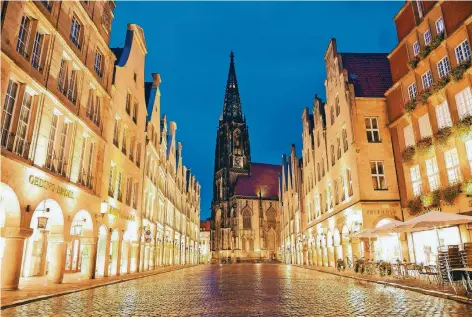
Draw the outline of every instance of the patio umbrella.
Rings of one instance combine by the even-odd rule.
[[[375,228],[366,228],[368,229],[364,229],[356,233],[350,235],[351,238],[368,238],[369,240],[369,250],[370,248],[369,257],[369,261],[371,258],[372,253],[371,246],[371,240],[372,238],[376,238],[380,236],[388,236],[388,233],[381,232],[377,233],[375,233],[373,232]]]
[[[447,227],[455,225],[463,224],[472,222],[472,217],[453,213],[440,212],[436,211],[432,211],[406,221],[405,223],[393,229],[397,232],[411,232],[422,231],[430,229],[435,229],[438,241],[438,245],[440,245],[440,241],[438,232],[437,228]]]
[[[397,220],[393,219],[388,223],[373,229],[372,232],[374,234],[387,233],[392,232],[396,232],[397,234],[398,244],[400,256],[400,260],[403,261],[403,255],[400,238],[400,233],[395,231],[397,228],[404,224],[404,222]]]

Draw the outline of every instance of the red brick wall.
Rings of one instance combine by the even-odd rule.
[[[415,23],[414,12],[411,1],[407,4],[406,4],[404,9],[402,13],[398,15],[395,21],[397,33],[398,41],[400,41],[415,27]]]
[[[407,47],[405,43],[404,43],[393,53],[392,54],[389,58],[393,84],[394,83],[396,82],[409,71],[408,64],[409,59],[408,58]]]
[[[433,6],[434,8],[434,5],[438,2],[436,1],[424,1],[422,2],[425,15]]]
[[[391,123],[401,116],[403,113],[403,100],[400,87],[398,87],[393,90],[387,95],[387,109],[388,119],[390,123]]]
[[[445,27],[447,34],[451,34],[458,28],[461,23],[469,17],[472,13],[472,2],[468,1],[461,2],[461,1],[446,1],[441,4],[442,11],[444,19]]]

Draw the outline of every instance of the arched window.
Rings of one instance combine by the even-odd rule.
[[[254,240],[255,239],[251,238],[249,240],[249,251],[254,251]]]
[[[267,225],[269,229],[272,228],[274,228],[275,230],[276,224],[276,212],[274,208],[270,207],[267,212]]]
[[[243,229],[251,229],[251,213],[250,211],[246,209],[243,213]]]

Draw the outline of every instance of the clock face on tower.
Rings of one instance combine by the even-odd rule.
[[[234,156],[233,163],[233,167],[238,168],[243,168],[243,161],[242,157],[236,156],[235,158]]]

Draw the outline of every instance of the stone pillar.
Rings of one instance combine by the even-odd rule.
[[[121,263],[122,245],[123,233],[122,229],[120,232],[119,230],[118,241],[116,242],[117,244],[117,253],[116,270],[116,275],[119,276],[121,275]]]
[[[103,277],[108,277],[109,275],[109,264],[111,260],[110,257],[110,251],[111,233],[111,229],[108,230],[106,237],[105,248],[104,267]]]
[[[42,253],[41,258],[39,271],[41,276],[44,276],[46,273],[46,264],[47,260],[46,258],[47,254],[48,240],[48,235],[49,231],[45,230],[42,230],[41,233],[43,235],[42,242],[43,242],[42,247]]]
[[[149,262],[150,248],[149,243],[145,243],[143,247],[144,247],[143,271],[148,271],[149,269]]]
[[[348,247],[349,243],[348,241],[343,241],[341,247],[342,247],[343,259],[345,262],[347,266],[347,262],[346,258],[348,257],[349,253]],[[353,260],[351,259],[350,259],[351,261]]]
[[[48,266],[47,281],[58,284],[62,283],[64,275],[65,266],[67,249],[67,242],[64,241],[64,234],[49,234],[49,242],[50,248],[48,252],[49,257]]]
[[[352,239],[351,244],[352,242],[352,251],[353,257],[357,257],[359,260],[361,252],[360,251],[360,240],[358,239]]]
[[[84,245],[84,250],[82,254],[81,276],[82,275],[90,279],[94,279],[95,277],[96,264],[97,260],[98,238],[82,238],[80,243]]]
[[[4,238],[4,249],[3,256],[1,260],[1,286],[2,290],[13,290],[18,289],[19,282],[21,271],[22,259],[25,239],[31,236],[34,229],[17,227],[4,227],[1,231],[1,237]]]

